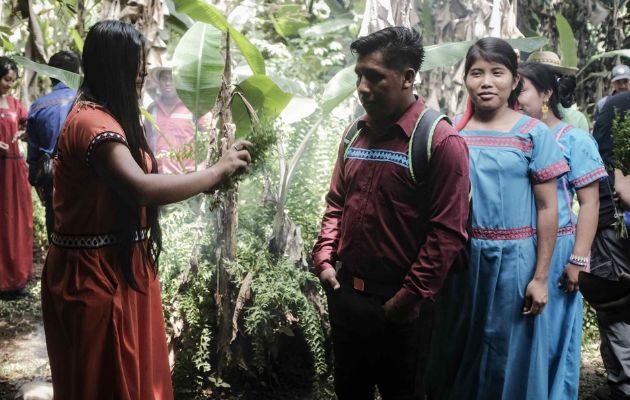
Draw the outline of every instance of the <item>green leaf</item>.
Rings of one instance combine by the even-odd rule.
[[[439,44],[435,45],[425,46],[425,58],[420,71],[428,71],[438,67],[446,67],[454,65],[464,59],[468,50],[475,42],[473,41],[466,41],[462,42],[455,42]],[[528,38],[508,39],[506,41],[515,49],[526,52],[532,52],[544,46],[547,42],[547,38],[537,37],[532,37]]]
[[[84,45],[84,41],[81,37],[77,30],[73,28],[72,30],[71,28],[70,34],[74,42],[76,47],[79,51],[81,53],[82,53]]]
[[[281,36],[286,38],[287,37],[297,36],[300,30],[310,25],[306,18],[307,14],[303,11],[301,6],[296,4],[285,4],[277,7],[277,10],[271,15],[274,27],[277,33]]]
[[[220,52],[222,36],[221,32],[212,26],[198,21],[183,35],[176,48],[173,55],[173,74],[175,86],[179,97],[193,114],[196,119],[209,112],[214,105],[221,87],[225,62]]]
[[[176,11],[187,15],[197,21],[208,23],[225,33],[229,32],[231,40],[235,43],[252,70],[256,74],[265,74],[265,64],[261,53],[246,37],[232,26],[216,7],[201,0],[173,0]]]
[[[78,90],[81,83],[81,76],[75,73],[35,62],[23,56],[16,55],[16,56],[11,57],[25,68],[26,68],[46,76],[57,79],[73,89]]]
[[[603,58],[616,57],[616,56],[630,58],[630,49],[622,49],[618,50],[615,50],[599,54],[592,56],[584,66],[578,73],[578,75],[580,74],[593,62]]]
[[[573,67],[577,67],[578,61],[576,40],[575,39],[574,34],[568,21],[559,11],[556,15],[556,24],[559,35],[559,45],[560,57],[564,66]]]
[[[352,25],[356,25],[353,19],[345,18],[347,19],[333,19],[317,24],[308,27],[302,28],[299,31],[300,36],[307,38],[319,37],[338,31],[345,29]]]
[[[354,71],[354,64],[339,71],[329,82],[326,86],[322,97],[320,106],[324,114],[328,114],[337,106],[348,97],[356,90],[356,75]]]
[[[290,101],[293,95],[283,91],[268,77],[264,75],[254,75],[237,85],[236,90],[242,94],[257,114],[260,119],[272,120],[277,118]],[[232,114],[233,120],[236,125],[236,138],[246,137],[251,130],[251,118],[246,106],[241,97],[237,95],[232,99]]]

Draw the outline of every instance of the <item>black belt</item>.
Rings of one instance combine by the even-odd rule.
[[[336,268],[338,280],[343,284],[348,284],[352,286],[354,290],[361,293],[388,299],[394,296],[402,287],[402,283],[388,283],[369,280],[355,276],[349,273],[347,267],[343,267],[341,262],[337,262]]]

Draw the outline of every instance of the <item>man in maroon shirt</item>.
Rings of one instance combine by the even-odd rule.
[[[408,150],[416,122],[425,107],[423,100],[414,96],[413,83],[424,56],[421,39],[417,32],[403,27],[389,27],[352,42],[351,49],[358,57],[355,68],[359,98],[367,114],[358,121],[360,132],[348,148],[342,143],[339,148],[319,237],[313,251],[315,269],[327,294],[335,359],[335,390],[339,399],[373,399],[375,385],[384,399],[422,399],[424,394],[422,382],[432,327],[432,300],[442,285],[451,265],[467,241],[466,226],[468,215],[469,171],[468,152],[464,141],[445,120],[439,122],[433,136],[427,183],[418,186],[412,178],[409,167]]]

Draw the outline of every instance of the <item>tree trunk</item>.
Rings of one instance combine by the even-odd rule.
[[[232,326],[233,306],[235,300],[231,282],[231,278],[227,267],[236,257],[236,235],[238,215],[237,200],[237,189],[229,189],[225,194],[216,211],[216,230],[217,234],[216,243],[217,287],[215,298],[218,313],[217,318],[218,333],[217,342],[217,367],[219,376],[223,376],[232,363],[232,352],[230,346],[232,334]],[[226,41],[225,68],[222,87],[219,96],[220,107],[219,112],[222,125],[221,135],[228,148],[234,144],[235,127],[230,107],[231,99],[231,92],[230,87],[231,75],[230,39],[228,33]]]

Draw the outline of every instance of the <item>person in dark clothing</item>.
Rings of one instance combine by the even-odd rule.
[[[593,135],[598,143],[600,152],[609,176],[606,180],[600,181],[600,211],[598,229],[591,252],[591,273],[599,277],[617,281],[622,273],[630,273],[630,240],[619,238],[615,231],[614,225],[619,209],[614,199],[615,179],[615,158],[613,145],[612,130],[613,121],[617,115],[624,117],[630,108],[630,92],[621,92],[609,97],[597,117],[594,128]],[[598,311],[597,315],[601,341],[601,353],[604,364],[607,371],[608,385],[597,390],[594,398],[604,400],[630,399],[630,324],[624,321],[612,321],[605,312]]]
[[[27,155],[27,161],[29,169],[28,178],[31,185],[35,187],[46,211],[46,230],[49,238],[53,231],[52,188],[52,169],[46,170],[46,162],[51,159],[63,124],[76,96],[76,91],[70,88],[55,78],[51,78],[52,91],[36,100],[30,107],[26,131],[28,144]],[[67,51],[61,51],[50,57],[47,65],[79,74],[80,66],[80,59],[75,53]]]
[[[373,399],[376,386],[384,400],[424,398],[423,379],[432,326],[432,301],[444,282],[448,270],[467,240],[469,177],[468,152],[465,142],[447,121],[439,121],[430,145],[431,153],[426,185],[418,186],[410,173],[409,147],[416,124],[425,108],[424,101],[413,94],[413,83],[424,56],[420,34],[404,27],[389,27],[361,38],[351,44],[351,49],[358,57],[355,68],[359,99],[367,113],[356,122],[359,132],[348,146],[342,140],[333,173],[321,230],[313,251],[315,270],[327,294],[333,340],[335,391],[340,400]]]

